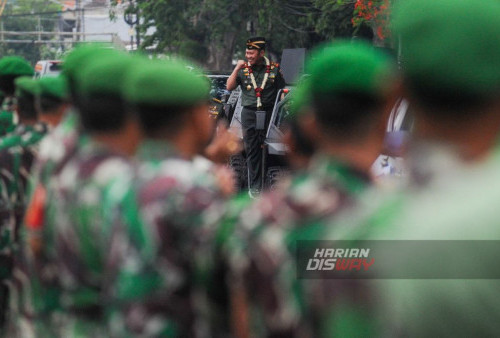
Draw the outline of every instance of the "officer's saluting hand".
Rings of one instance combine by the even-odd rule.
[[[243,68],[245,67],[245,63],[247,63],[243,60],[238,60],[236,65],[232,73],[228,79],[226,84],[227,90],[231,91],[235,89],[237,86],[238,85],[237,82],[238,71]]]

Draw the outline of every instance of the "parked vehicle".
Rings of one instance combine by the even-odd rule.
[[[36,63],[35,68],[35,78],[48,77],[53,77],[58,76],[62,69],[62,61],[58,60],[41,60]]]

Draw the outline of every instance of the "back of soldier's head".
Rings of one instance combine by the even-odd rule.
[[[389,95],[393,90],[396,77],[394,63],[389,55],[365,42],[361,41],[337,41],[320,49],[314,53],[306,66],[306,70],[310,75],[306,81],[311,108],[324,134],[335,139],[349,141],[364,137],[373,124],[377,122],[383,114],[383,108]]]
[[[126,100],[133,108],[137,114],[142,127],[147,135],[151,136],[167,129],[174,133],[182,128],[182,124],[191,108],[208,102],[209,84],[206,78],[196,70],[190,70],[184,62],[178,60],[160,61],[147,60],[136,64],[129,72],[123,86],[123,90]]]
[[[15,86],[14,82],[16,78],[23,76],[34,76],[34,70],[25,59],[15,56],[8,56],[0,59],[0,90],[3,91],[6,96],[10,96],[14,95],[15,91]]]
[[[474,0],[404,0],[395,5],[392,27],[394,36],[400,38],[403,70],[405,74],[405,82],[411,96],[412,101],[437,117],[456,119],[466,115],[470,117],[469,112],[481,110],[476,108],[489,104],[500,92],[500,20],[500,2],[496,0],[489,0],[478,2]]]
[[[109,44],[93,43],[78,46],[68,54],[63,63],[63,74],[66,78],[68,82],[69,94],[72,104],[79,109],[80,107],[80,102],[78,84],[81,78],[81,73],[86,71],[88,65],[101,58],[116,52]]]
[[[37,119],[37,113],[35,103],[35,99],[38,94],[39,90],[38,81],[28,76],[22,76],[15,79],[15,93],[17,100],[17,112],[21,121],[26,120],[33,120]]]
[[[128,113],[122,95],[121,86],[128,68],[132,65],[133,61],[132,57],[121,52],[116,51],[89,63],[85,70],[80,72],[76,86],[79,94],[80,108],[80,119],[83,129],[88,132],[112,132],[121,129],[125,124],[128,117]]]
[[[52,114],[57,112],[61,106],[66,105],[68,97],[67,79],[61,75],[56,77],[44,77],[40,79],[38,84],[39,88],[39,92],[37,96],[37,99],[39,111],[40,114]]]

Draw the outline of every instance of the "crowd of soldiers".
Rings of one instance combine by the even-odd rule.
[[[221,337],[450,336],[495,335],[500,332],[498,279],[425,279],[347,280],[298,278],[297,243],[314,240],[498,240],[498,204],[500,193],[498,142],[500,129],[500,3],[496,0],[407,0],[396,3],[391,24],[392,32],[401,42],[402,68],[384,51],[362,41],[335,40],[314,50],[307,61],[304,76],[292,93],[286,141],[291,152],[292,173],[272,190],[237,195],[224,159],[239,149],[233,136],[209,116],[209,83],[204,75],[180,59],[156,60],[93,44],[79,46],[65,58],[61,76],[34,80],[32,67],[20,57],[0,58],[0,89],[4,94],[0,123],[0,293],[1,333],[7,337]],[[371,174],[372,164],[383,151],[387,120],[392,107],[402,96],[408,100],[416,123],[405,156],[407,176],[395,189],[385,190],[377,185]],[[478,271],[492,269],[497,265],[495,254],[474,251]],[[437,259],[434,251],[421,251],[419,258],[424,262]],[[453,273],[457,265],[442,265],[440,274]],[[411,268],[426,275],[426,263]],[[246,85],[234,77],[233,85]]]

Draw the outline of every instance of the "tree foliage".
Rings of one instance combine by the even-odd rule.
[[[244,57],[244,41],[251,35],[266,37],[269,42],[268,53],[277,60],[284,48],[309,48],[324,41],[339,37],[351,37],[357,28],[353,18],[356,0],[256,0],[252,1],[234,0],[128,0],[130,6],[138,10],[140,20],[138,26],[142,39],[141,48],[152,48],[159,53],[177,53],[197,61],[210,69],[219,70],[230,70],[232,59]],[[154,27],[154,33],[146,34],[150,29]]]
[[[35,13],[58,12],[62,7],[47,0],[25,0],[21,1],[8,1],[0,19],[4,31],[11,31],[24,32],[29,31],[33,32],[38,31],[53,31],[58,18],[58,14],[38,15]],[[13,55],[18,55],[23,57],[33,64],[41,58],[51,56],[51,53],[47,45],[31,43],[0,43],[0,55],[4,56]],[[5,39],[12,40],[35,40],[34,35],[9,36],[5,34]],[[49,37],[42,37],[43,40],[51,38]]]

